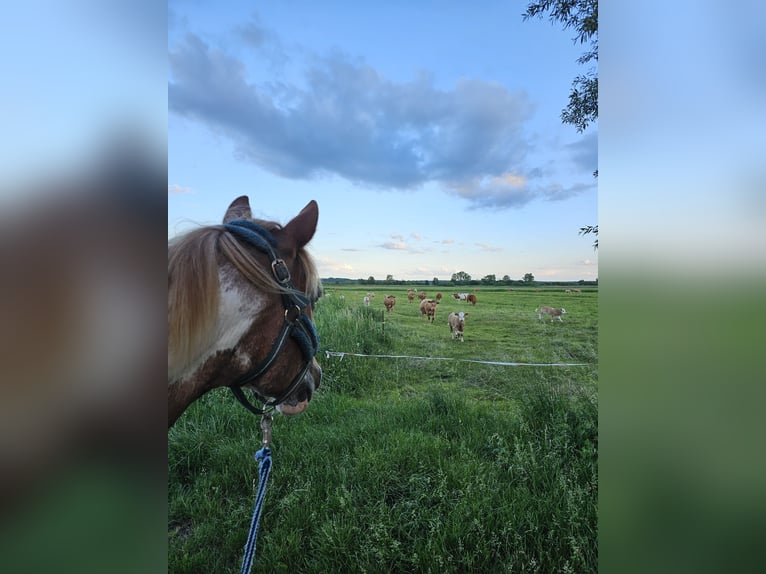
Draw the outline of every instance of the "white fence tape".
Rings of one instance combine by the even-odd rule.
[[[388,355],[366,354],[329,351],[325,351],[326,358],[333,356],[339,356],[342,361],[344,356],[382,358],[405,359],[452,361],[504,366],[519,366],[542,367],[565,367],[588,366],[593,366],[593,363],[531,363],[477,360],[435,357],[412,356],[404,355]]]

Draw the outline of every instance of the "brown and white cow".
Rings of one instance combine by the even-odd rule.
[[[556,316],[562,323],[563,321],[561,315],[565,314],[566,310],[563,308],[555,308],[547,306],[542,306],[536,310],[538,313],[538,319],[541,320],[543,314],[550,315],[552,322]]]
[[[396,300],[395,296],[391,295],[389,295],[385,297],[383,302],[385,307],[386,307],[387,311],[391,312],[394,306],[395,306]]]
[[[415,291],[413,290],[409,290],[407,294],[409,304],[410,303],[412,303],[414,299],[415,295]]]
[[[458,338],[462,342],[464,342],[464,331],[465,317],[467,317],[468,313],[460,311],[459,313],[451,312],[448,317],[448,322],[453,339]]]
[[[421,320],[424,316],[429,321],[433,323],[435,319],[436,307],[439,303],[431,299],[424,299],[420,304]]]
[[[422,291],[418,293],[418,298],[422,301],[426,299],[426,292]]]

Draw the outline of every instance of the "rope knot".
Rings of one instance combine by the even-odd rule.
[[[265,460],[271,457],[271,451],[269,447],[264,447],[256,452],[254,456],[255,459],[259,464]]]

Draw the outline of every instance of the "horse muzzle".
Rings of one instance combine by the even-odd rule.
[[[320,385],[322,370],[315,358],[314,358],[306,374],[294,392],[284,401],[275,407],[278,412],[285,415],[294,415],[305,411],[314,392]]]

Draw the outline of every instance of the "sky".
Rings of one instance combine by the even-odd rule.
[[[576,61],[586,49],[573,41],[574,33],[544,20],[522,20],[525,2],[491,1],[477,5],[464,2],[392,2],[374,6],[365,3],[289,1],[208,3],[178,0],[168,3],[168,238],[196,226],[219,223],[231,200],[247,194],[255,217],[286,223],[312,199],[319,203],[319,225],[309,248],[323,277],[417,280],[446,279],[463,270],[476,280],[488,275],[520,279],[529,272],[539,281],[597,279],[599,258],[591,236],[579,236],[580,227],[598,224],[597,161],[597,124],[582,133],[559,120],[575,76],[588,71]]]

